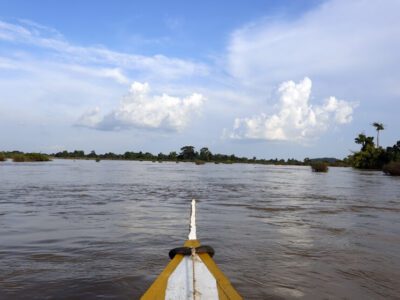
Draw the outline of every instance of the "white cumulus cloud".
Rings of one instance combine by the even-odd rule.
[[[183,98],[171,96],[165,93],[158,95],[152,95],[148,83],[134,82],[131,86],[128,94],[122,100],[119,106],[115,110],[102,116],[99,108],[92,109],[83,114],[78,121],[78,125],[103,130],[119,130],[124,128],[139,127],[137,128],[159,129],[181,131],[187,126],[193,116],[199,113],[205,99],[202,94],[194,93],[187,97]]]
[[[279,101],[277,107],[277,112],[271,115],[263,113],[249,118],[236,118],[234,122],[233,130],[229,135],[230,138],[239,139],[257,139],[270,140],[293,141],[303,141],[313,139],[333,125],[338,124],[346,124],[352,121],[353,110],[356,104],[330,97],[325,100],[322,105],[315,105],[310,104],[310,98],[312,87],[312,81],[306,77],[301,82],[297,83],[291,81],[283,82],[278,89]]]
[[[87,111],[79,118],[78,123],[80,126],[91,127],[95,127],[99,124],[100,124],[103,119],[102,115],[101,114],[99,106],[94,108]]]

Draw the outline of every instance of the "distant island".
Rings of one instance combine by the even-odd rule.
[[[307,166],[317,162],[324,162],[331,166],[348,166],[345,161],[339,159],[327,157],[321,158],[306,158],[302,161],[293,158],[285,160],[276,158],[274,159],[258,159],[255,157],[250,158],[244,157],[239,157],[233,154],[229,155],[225,154],[213,154],[206,146],[197,151],[194,146],[183,146],[179,152],[173,151],[168,154],[160,153],[156,155],[148,152],[138,152],[128,151],[123,154],[117,154],[110,152],[102,154],[97,154],[94,150],[88,153],[82,150],[75,150],[70,152],[64,151],[50,154],[38,153],[26,153],[19,151],[0,152],[0,161],[7,159],[11,159],[17,162],[36,161],[47,161],[54,158],[61,159],[79,159],[94,160],[98,161],[103,160],[124,160],[133,161],[174,162],[193,162],[199,165],[206,163],[220,163],[225,164],[240,163],[257,164],[280,165],[290,165]]]

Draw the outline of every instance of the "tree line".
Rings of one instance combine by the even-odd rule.
[[[71,159],[85,159],[108,160],[128,160],[151,161],[195,162],[200,163],[212,162],[217,163],[250,163],[263,164],[286,165],[309,165],[316,160],[323,160],[327,162],[331,165],[344,165],[344,162],[333,158],[313,159],[306,158],[302,161],[292,158],[286,160],[277,158],[273,159],[259,159],[256,157],[249,158],[245,157],[239,157],[233,154],[230,155],[217,153],[218,154],[212,153],[208,147],[202,147],[198,152],[194,146],[188,145],[180,148],[180,152],[172,151],[167,154],[161,153],[155,155],[149,152],[138,151],[140,152],[128,151],[122,154],[116,154],[112,152],[108,152],[103,154],[98,154],[93,150],[86,154],[83,150],[75,150],[71,152],[65,151],[55,153],[50,155],[56,158]]]

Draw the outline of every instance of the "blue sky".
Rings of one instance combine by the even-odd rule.
[[[304,12],[320,1],[254,1],[250,4],[245,1],[117,1],[96,1],[92,0],[84,1],[20,1],[4,1],[0,4],[1,18],[10,20],[21,19],[31,20],[58,30],[72,42],[87,46],[98,44],[105,45],[119,51],[131,51],[146,55],[162,54],[192,59],[205,59],[213,53],[222,51],[226,45],[229,35],[232,30],[252,21],[267,17],[293,17]]]
[[[400,5],[398,1],[294,1],[203,1],[196,3],[185,1],[0,1],[0,149],[49,152],[78,149],[101,152],[148,151],[153,153],[175,151],[184,145],[207,146],[214,152],[269,158],[332,156],[344,157],[357,148],[353,141],[359,132],[375,135],[371,122],[381,121],[387,126],[381,137],[381,144],[390,145],[399,140],[400,84],[399,54],[400,50]]]

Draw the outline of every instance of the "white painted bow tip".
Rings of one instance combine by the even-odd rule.
[[[191,206],[191,210],[190,225],[190,229],[188,237],[189,240],[195,240],[197,239],[196,228],[196,216],[195,218],[196,210],[196,200],[194,199],[192,199]]]

